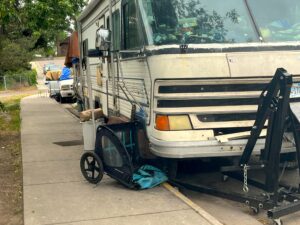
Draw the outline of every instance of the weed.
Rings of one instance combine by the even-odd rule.
[[[0,111],[4,112],[5,110],[5,106],[0,100]]]

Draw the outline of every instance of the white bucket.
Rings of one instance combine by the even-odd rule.
[[[96,129],[94,132],[94,126],[92,121],[85,121],[87,122],[82,122],[83,136],[84,146],[84,150],[88,151],[92,151],[95,150],[95,142],[96,136],[95,138]],[[97,130],[98,126],[102,124],[102,122],[95,121],[96,127]]]

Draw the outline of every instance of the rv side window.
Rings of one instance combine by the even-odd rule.
[[[106,24],[106,28],[109,29],[110,29],[110,22],[109,17],[107,17]]]
[[[124,49],[130,49],[135,48],[140,46],[139,42],[138,25],[138,20],[137,16],[136,11],[135,1],[131,0],[129,0],[128,3],[124,4],[123,7],[123,16],[124,42]]]
[[[86,57],[88,54],[88,39],[85,39],[82,44],[83,53],[83,57]]]
[[[82,65],[81,65],[84,72],[86,69],[86,61],[87,63],[86,59],[88,55],[88,39],[85,39],[82,43],[82,49],[83,53],[81,54],[83,54]]]
[[[120,48],[121,37],[120,30],[120,14],[119,10],[118,10],[114,12],[112,16],[113,22],[113,27],[112,31],[113,39],[113,49],[115,50],[119,50]]]

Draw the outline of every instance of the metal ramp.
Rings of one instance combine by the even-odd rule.
[[[288,74],[284,69],[277,69],[273,78],[265,90],[261,93],[259,105],[255,122],[251,130],[251,134],[238,164],[237,165],[221,167],[221,171],[224,175],[232,177],[243,182],[243,193],[225,190],[200,183],[194,183],[183,181],[179,179],[173,179],[172,183],[177,186],[229,199],[247,204],[254,212],[258,213],[260,209],[268,210],[268,217],[274,220],[275,224],[281,224],[280,217],[300,210],[300,190],[299,186],[283,185],[279,183],[280,171],[281,150],[284,133],[288,131],[293,133],[296,150],[297,167],[300,168],[300,110],[300,103],[294,103],[290,104],[290,95],[293,82],[292,75]],[[258,139],[265,126],[268,119],[267,135],[264,149],[262,149],[260,159],[254,163],[250,162],[251,155]],[[265,176],[262,180],[249,179],[248,172],[254,170],[259,170],[263,172]],[[254,195],[249,192],[248,184],[253,186],[262,190],[261,195]]]

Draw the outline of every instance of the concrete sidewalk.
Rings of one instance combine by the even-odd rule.
[[[21,130],[22,140],[24,183],[24,211],[25,225],[46,224],[52,224],[123,225],[170,225],[177,225],[181,224],[190,225],[200,224],[205,225],[209,223],[192,209],[165,189],[160,187],[144,191],[134,191],[127,189],[106,176],[98,186],[87,183],[82,176],[80,171],[79,160],[83,150],[83,145],[64,146],[58,145],[53,142],[61,142],[82,140],[82,134],[80,122],[53,100],[36,96],[23,99],[21,105],[22,128]]]

